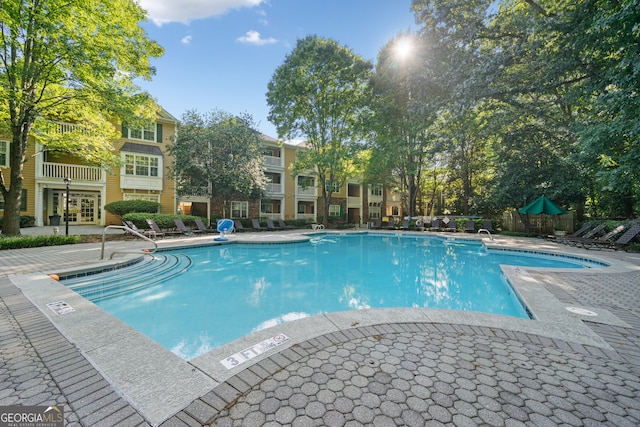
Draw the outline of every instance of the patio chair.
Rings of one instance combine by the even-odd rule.
[[[201,233],[201,231],[199,230],[192,230],[188,228],[187,228],[182,219],[176,218],[175,217],[174,222],[178,231],[184,235],[189,236],[191,236],[197,233]]]
[[[122,224],[128,229],[135,232],[147,237],[154,239],[157,235],[151,230],[142,230],[137,227],[133,222],[129,221],[122,221]],[[138,237],[137,235],[125,229],[125,240],[129,235],[134,239]]]
[[[167,233],[161,230],[159,226],[157,225],[153,219],[149,218],[146,221],[150,228],[155,234],[156,236],[160,236],[164,237]]]
[[[251,219],[252,227],[254,230],[259,231],[263,231],[266,229],[262,227],[258,219]]]
[[[439,230],[441,227],[441,223],[439,219],[435,218],[432,221],[432,223],[430,229],[433,230]]]
[[[409,220],[403,220],[402,224],[401,225],[400,230],[409,230],[409,226],[410,222]]]
[[[492,221],[490,220],[484,220],[483,223],[482,229],[486,230],[490,232],[494,232],[495,231],[492,226]]]
[[[237,219],[234,220],[234,229],[236,232],[240,232],[247,231],[243,226],[241,221]]]
[[[623,249],[635,239],[640,233],[640,223],[634,221],[631,226],[625,232],[621,237],[616,240],[610,248],[617,249]]]
[[[457,225],[456,221],[451,219],[447,224],[445,228],[445,231],[457,231]]]
[[[594,227],[591,224],[587,223],[581,227],[570,235],[568,237],[572,238],[579,237],[580,237],[581,234],[585,233],[590,229]]]
[[[215,229],[211,229],[206,227],[202,220],[198,218],[195,219],[196,226],[197,226],[199,231],[205,233],[215,233],[218,231]]]
[[[377,219],[372,225],[371,228],[374,229],[381,229],[382,227],[382,223],[381,219]]]
[[[280,227],[276,227],[272,220],[271,219],[267,219],[266,224],[267,222],[267,229],[271,231],[275,231],[283,229]]]
[[[471,232],[473,233],[477,231],[475,226],[475,222],[472,220],[467,220],[465,224],[464,231],[465,232]]]
[[[395,221],[393,217],[389,217],[389,220],[386,227],[387,229],[394,230],[396,229]]]
[[[611,240],[613,237],[619,234],[625,229],[625,225],[620,225],[613,230],[601,236],[596,238],[575,238],[569,240],[569,245],[577,247],[582,247],[588,249],[594,247],[607,247],[613,243]]]
[[[278,222],[280,228],[283,229],[292,229],[297,228],[293,225],[288,225],[281,219],[279,219]]]
[[[589,231],[581,237],[567,237],[561,240],[562,243],[574,246],[574,242],[584,239],[593,239],[595,235],[602,231],[606,228],[606,224],[601,223]]]

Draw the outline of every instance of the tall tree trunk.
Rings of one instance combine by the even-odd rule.
[[[10,189],[6,195],[3,195],[4,199],[4,212],[2,224],[2,231],[3,235],[20,235],[20,211],[22,187],[22,178],[18,179],[12,180]]]

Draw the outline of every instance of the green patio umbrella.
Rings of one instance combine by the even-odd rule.
[[[525,215],[529,214],[536,215],[542,214],[551,215],[561,215],[566,213],[566,211],[554,203],[543,195],[531,203],[524,207],[519,210],[520,213]]]

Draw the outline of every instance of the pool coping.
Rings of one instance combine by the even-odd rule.
[[[612,348],[580,320],[584,317],[571,312],[530,274],[541,269],[502,266],[503,273],[519,298],[525,302],[535,320],[475,312],[435,309],[401,308],[356,310],[319,315],[290,322],[259,331],[224,345],[189,361],[184,360],[43,273],[26,274],[10,276],[10,280],[45,314],[51,322],[109,381],[152,425],[158,425],[195,400],[238,373],[277,352],[322,335],[352,328],[397,323],[442,323],[489,327],[537,335],[607,349]],[[234,368],[228,369],[220,362],[230,356],[252,349],[261,342],[280,334],[289,338],[273,349],[262,352]],[[56,301],[65,301],[74,311],[60,316],[46,305]],[[607,271],[612,273],[632,270],[634,265],[614,261],[607,261]],[[303,241],[315,234],[329,234],[333,232],[325,230],[321,233],[295,233],[277,240]],[[600,321],[619,324],[624,322],[602,309],[597,309]],[[128,255],[125,259],[96,263],[93,267],[109,267],[132,261],[136,256]],[[476,238],[489,247],[509,248],[483,238]],[[602,273],[601,268],[580,270],[581,274]],[[575,269],[548,269],[544,272],[576,272]],[[240,236],[235,240],[239,243],[252,243]],[[171,248],[190,247],[194,245],[176,245]],[[469,240],[475,237],[465,235],[462,239]],[[91,268],[85,267],[74,271],[86,271]],[[542,254],[550,251],[533,250]],[[335,232],[343,235],[349,231]],[[195,240],[191,243],[203,245]],[[599,259],[589,255],[588,259]],[[392,231],[384,234],[398,234]]]

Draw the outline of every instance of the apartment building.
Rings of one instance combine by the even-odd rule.
[[[290,171],[298,150],[305,149],[301,146],[282,143],[270,136],[262,135],[263,145],[263,167],[268,180],[265,195],[260,201],[232,200],[228,212],[223,212],[220,206],[211,206],[210,197],[206,194],[184,196],[179,198],[178,210],[186,214],[205,216],[204,212],[211,212],[216,217],[226,216],[235,219],[262,218],[290,220],[305,220],[309,222],[317,222],[322,214],[321,190],[318,186],[318,179],[312,171],[292,177]],[[382,211],[383,199],[382,187],[373,187],[360,184],[357,179],[351,179],[342,187],[333,189],[332,202],[329,208],[329,217],[342,217],[342,221],[361,226],[373,220],[391,215],[402,216],[400,196],[389,192],[386,198],[386,210]]]
[[[122,128],[122,136],[114,145],[122,163],[121,167],[110,171],[102,167],[87,165],[82,159],[66,154],[46,152],[35,156],[43,148],[34,141],[30,144],[27,155],[31,160],[25,163],[21,215],[34,216],[36,226],[55,225],[66,220],[65,214],[68,194],[68,220],[71,225],[93,224],[98,225],[120,224],[120,219],[104,210],[106,204],[114,201],[139,199],[159,202],[161,213],[176,213],[175,180],[168,174],[172,161],[167,148],[176,133],[178,120],[164,109],[159,114],[155,124],[148,128],[130,129],[120,123],[116,125]],[[0,167],[8,167],[8,157],[10,142],[0,137]],[[71,123],[51,122],[60,134],[74,130],[79,125]],[[4,205],[0,204],[0,217]]]

